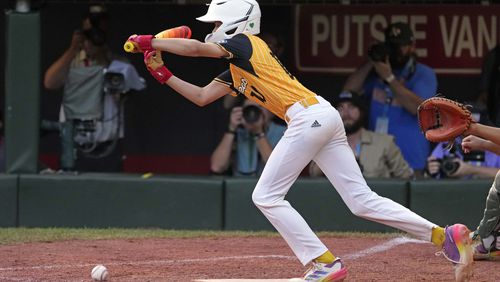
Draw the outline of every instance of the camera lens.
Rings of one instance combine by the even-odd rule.
[[[386,44],[382,43],[378,43],[371,45],[368,50],[368,56],[372,61],[379,62],[383,61],[382,62],[386,60],[390,52],[389,48]]]
[[[90,29],[84,30],[83,32],[86,38],[92,42],[95,46],[100,46],[104,45],[106,40],[106,36],[105,32],[98,28],[93,27]]]
[[[443,159],[441,167],[443,173],[448,176],[451,175],[457,171],[459,167],[459,162],[455,160],[453,159],[455,158],[447,158]]]
[[[243,117],[246,123],[250,123],[248,124],[255,123],[259,119],[262,113],[261,109],[257,106],[253,105],[248,105],[243,108]]]
[[[125,82],[125,78],[123,74],[114,72],[107,72],[104,77],[104,79],[105,89],[106,89],[113,92],[121,92],[125,90],[126,83]]]

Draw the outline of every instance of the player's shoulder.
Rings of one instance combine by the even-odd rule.
[[[252,36],[251,34],[241,33],[235,35],[230,38],[222,40],[223,44],[225,42],[232,42],[243,43],[250,42],[250,36]]]
[[[250,44],[255,45],[255,43],[265,43],[259,36],[248,33],[239,33],[231,38],[230,40],[237,42],[241,44]]]

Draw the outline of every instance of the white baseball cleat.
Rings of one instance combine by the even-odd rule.
[[[338,281],[342,281],[346,278],[347,274],[347,269],[342,262],[340,258],[337,258],[334,262],[329,264],[323,263],[313,262],[311,267],[305,274],[303,278],[306,281],[325,282]]]

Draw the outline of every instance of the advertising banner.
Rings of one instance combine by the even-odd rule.
[[[480,73],[482,60],[486,53],[499,42],[499,26],[500,6],[460,5],[312,5],[296,5],[295,10],[295,25],[294,29],[295,51],[295,62],[298,70],[304,72],[313,72],[350,73],[367,59],[367,50],[371,44],[384,40],[384,28],[392,22],[408,22],[414,32],[419,60],[435,69],[438,74],[452,74],[475,75]]]

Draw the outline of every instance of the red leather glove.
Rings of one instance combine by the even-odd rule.
[[[132,42],[135,48],[134,52],[141,52],[152,51],[153,49],[151,44],[152,39],[155,38],[153,35],[136,35],[134,34],[128,38],[127,42]]]
[[[162,84],[166,83],[170,78],[173,74],[168,70],[163,61],[161,55],[161,51],[152,50],[154,51],[148,51],[144,52],[144,61],[149,71],[154,78]]]

